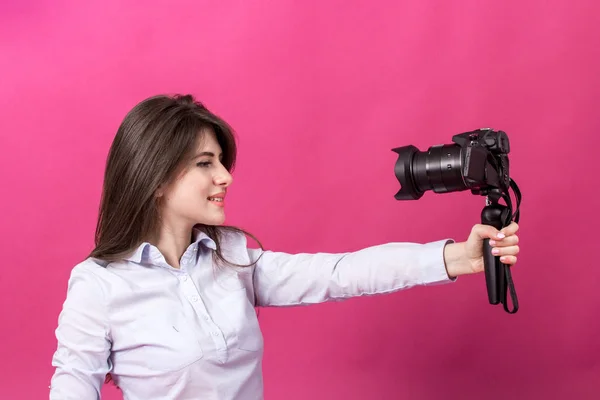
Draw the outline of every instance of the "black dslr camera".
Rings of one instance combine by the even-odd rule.
[[[393,149],[398,155],[395,167],[395,174],[402,188],[395,195],[396,200],[418,200],[426,191],[431,190],[436,193],[444,193],[470,190],[472,194],[486,196],[486,205],[481,212],[481,222],[499,229],[508,226],[512,220],[518,223],[521,194],[515,182],[510,178],[508,154],[510,150],[509,138],[505,132],[485,128],[458,134],[452,137],[453,144],[432,145],[426,152],[421,152],[414,146],[410,145]],[[486,284],[490,304],[503,303],[505,310],[510,313],[516,313],[519,307],[509,266],[500,263],[499,257],[492,256],[488,238],[484,242],[484,257]],[[507,286],[510,290],[513,307],[512,311],[507,308]],[[517,204],[514,214],[509,188],[514,191]],[[499,204],[500,199],[504,200],[506,205]]]

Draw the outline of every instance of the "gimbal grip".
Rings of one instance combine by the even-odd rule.
[[[483,249],[484,269],[487,290],[489,303],[494,305],[500,303],[501,296],[501,292],[503,277],[502,270],[497,256],[494,256],[491,252],[492,248],[489,243],[489,239],[484,239]]]
[[[491,252],[492,248],[489,243],[489,239],[484,239],[483,244],[483,250],[484,270],[489,303],[495,305],[500,303],[505,298],[506,284],[506,278],[504,272],[503,265],[500,261],[498,256],[493,255]],[[501,205],[497,203],[488,204],[482,211],[481,220],[483,224],[492,226],[499,230],[502,228],[503,214],[508,210],[506,206]]]

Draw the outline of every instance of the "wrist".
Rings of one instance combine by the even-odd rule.
[[[450,279],[453,279],[461,275],[469,273],[468,263],[466,259],[465,242],[458,243],[454,242],[445,245],[443,255],[447,274]]]

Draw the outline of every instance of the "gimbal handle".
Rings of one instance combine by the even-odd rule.
[[[490,304],[495,305],[502,302],[506,311],[512,314],[517,312],[518,308],[518,303],[509,267],[499,261],[499,256],[494,256],[491,252],[490,239],[484,239],[483,249],[484,269],[488,298]],[[508,207],[500,204],[495,200],[488,198],[488,204],[483,209],[481,215],[482,224],[489,225],[499,230],[503,228],[503,221],[507,220],[509,211]],[[513,311],[508,310],[507,305],[507,286],[511,291],[511,296],[513,304]]]

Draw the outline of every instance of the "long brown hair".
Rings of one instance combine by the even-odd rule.
[[[121,260],[133,251],[159,228],[160,197],[154,195],[159,187],[175,178],[187,160],[193,157],[196,143],[207,130],[213,131],[223,152],[223,164],[231,173],[235,166],[237,148],[233,129],[222,119],[208,110],[204,105],[189,95],[158,95],[143,100],[128,112],[118,129],[107,157],[101,201],[95,235],[95,247],[88,256],[108,262]],[[215,254],[218,261],[240,266],[224,259],[221,246],[222,234],[227,231],[240,232],[253,238],[262,249],[262,244],[251,234],[238,227],[198,225],[216,244]]]

